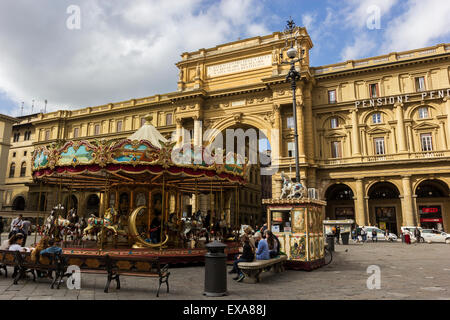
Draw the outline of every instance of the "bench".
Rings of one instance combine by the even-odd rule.
[[[244,282],[249,283],[256,283],[260,282],[260,275],[263,270],[267,268],[271,268],[274,272],[278,273],[284,271],[284,263],[287,259],[287,255],[281,255],[272,259],[266,260],[256,260],[252,262],[239,262],[238,265],[239,269],[245,274]]]
[[[101,256],[97,256],[75,255],[71,254],[69,255],[65,255],[68,265],[76,265],[80,267],[81,273],[94,274],[102,274],[106,275],[107,279],[104,292],[107,293],[112,280],[116,280],[116,288],[120,290],[120,276],[133,276],[154,278],[158,278],[159,284],[156,296],[159,297],[160,288],[163,283],[165,283],[167,288],[167,292],[169,292],[169,287],[168,280],[170,273],[168,270],[168,265],[162,267],[158,258],[119,256],[111,256],[107,255]]]
[[[14,277],[13,283],[17,285],[19,280],[25,278],[27,273],[30,273],[33,277],[33,281],[36,281],[36,272],[43,272],[50,275],[54,272],[57,274],[60,272],[62,267],[61,256],[52,254],[37,255],[37,261],[32,261],[31,256],[31,252],[22,252],[16,251],[0,250],[0,263],[5,267],[5,276],[7,276],[6,266],[14,267],[16,275]],[[56,281],[56,277],[52,280],[51,288],[53,288]]]

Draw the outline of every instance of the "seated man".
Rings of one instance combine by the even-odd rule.
[[[57,242],[53,239],[49,239],[48,242],[49,247],[45,249],[40,251],[40,253],[41,255],[46,253],[61,254],[62,254],[62,248],[59,247]]]
[[[262,239],[262,236],[260,232],[256,232],[255,237],[255,239],[258,243],[256,254],[256,260],[269,260],[270,258],[268,245],[266,239]]]

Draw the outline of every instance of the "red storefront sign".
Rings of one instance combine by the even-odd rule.
[[[421,218],[420,221],[423,222],[430,222],[443,223],[443,219],[441,218]]]
[[[435,207],[424,207],[421,209],[422,213],[435,213],[439,212],[439,208]]]

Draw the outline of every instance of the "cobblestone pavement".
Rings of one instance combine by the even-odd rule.
[[[208,298],[203,296],[204,274],[204,266],[198,266],[171,268],[170,285],[170,294],[165,293],[165,288],[161,289],[160,299],[284,299],[444,299],[450,299],[450,245],[440,244],[416,244],[408,245],[400,243],[364,243],[366,244],[337,245],[333,261],[330,265],[311,272],[289,270],[281,274],[263,273],[259,284],[236,283],[228,274],[228,296],[219,298]],[[20,281],[18,285],[13,285],[11,278],[0,277],[0,299],[7,300],[26,299],[30,300],[77,299],[81,300],[104,299],[110,300],[147,299],[156,299],[157,279],[130,277],[121,278],[122,289],[116,290],[113,282],[109,293],[102,292],[106,280],[104,275],[82,275],[81,290],[70,290],[63,286],[58,290],[49,288],[50,280],[41,278],[35,283],[30,279]],[[368,290],[366,283],[369,275],[366,268],[371,265],[378,265],[381,270],[381,289]]]

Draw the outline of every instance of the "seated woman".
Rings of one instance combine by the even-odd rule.
[[[250,240],[247,234],[244,234],[241,239],[243,246],[243,253],[234,261],[233,268],[229,273],[235,273],[239,274],[232,280],[236,280],[239,282],[243,280],[244,276],[240,269],[239,270],[238,263],[241,262],[252,262],[254,259],[254,253],[250,244]]]
[[[270,258],[269,250],[268,246],[267,241],[266,239],[262,239],[262,236],[260,232],[256,232],[255,236],[255,240],[258,242],[256,254],[256,260],[269,260]]]
[[[44,236],[37,244],[35,248],[32,250],[31,255],[31,259],[34,263],[35,262],[38,260],[37,258],[41,251],[49,247],[49,240],[47,236]]]
[[[268,245],[269,251],[269,255],[271,259],[274,258],[279,255],[280,247],[279,241],[278,239],[271,231],[267,230],[265,232],[266,240]]]
[[[11,251],[22,251],[29,252],[30,250],[29,248],[21,246],[24,244],[24,235],[20,233],[18,233],[11,237],[12,238],[8,241],[10,245],[8,250]]]

